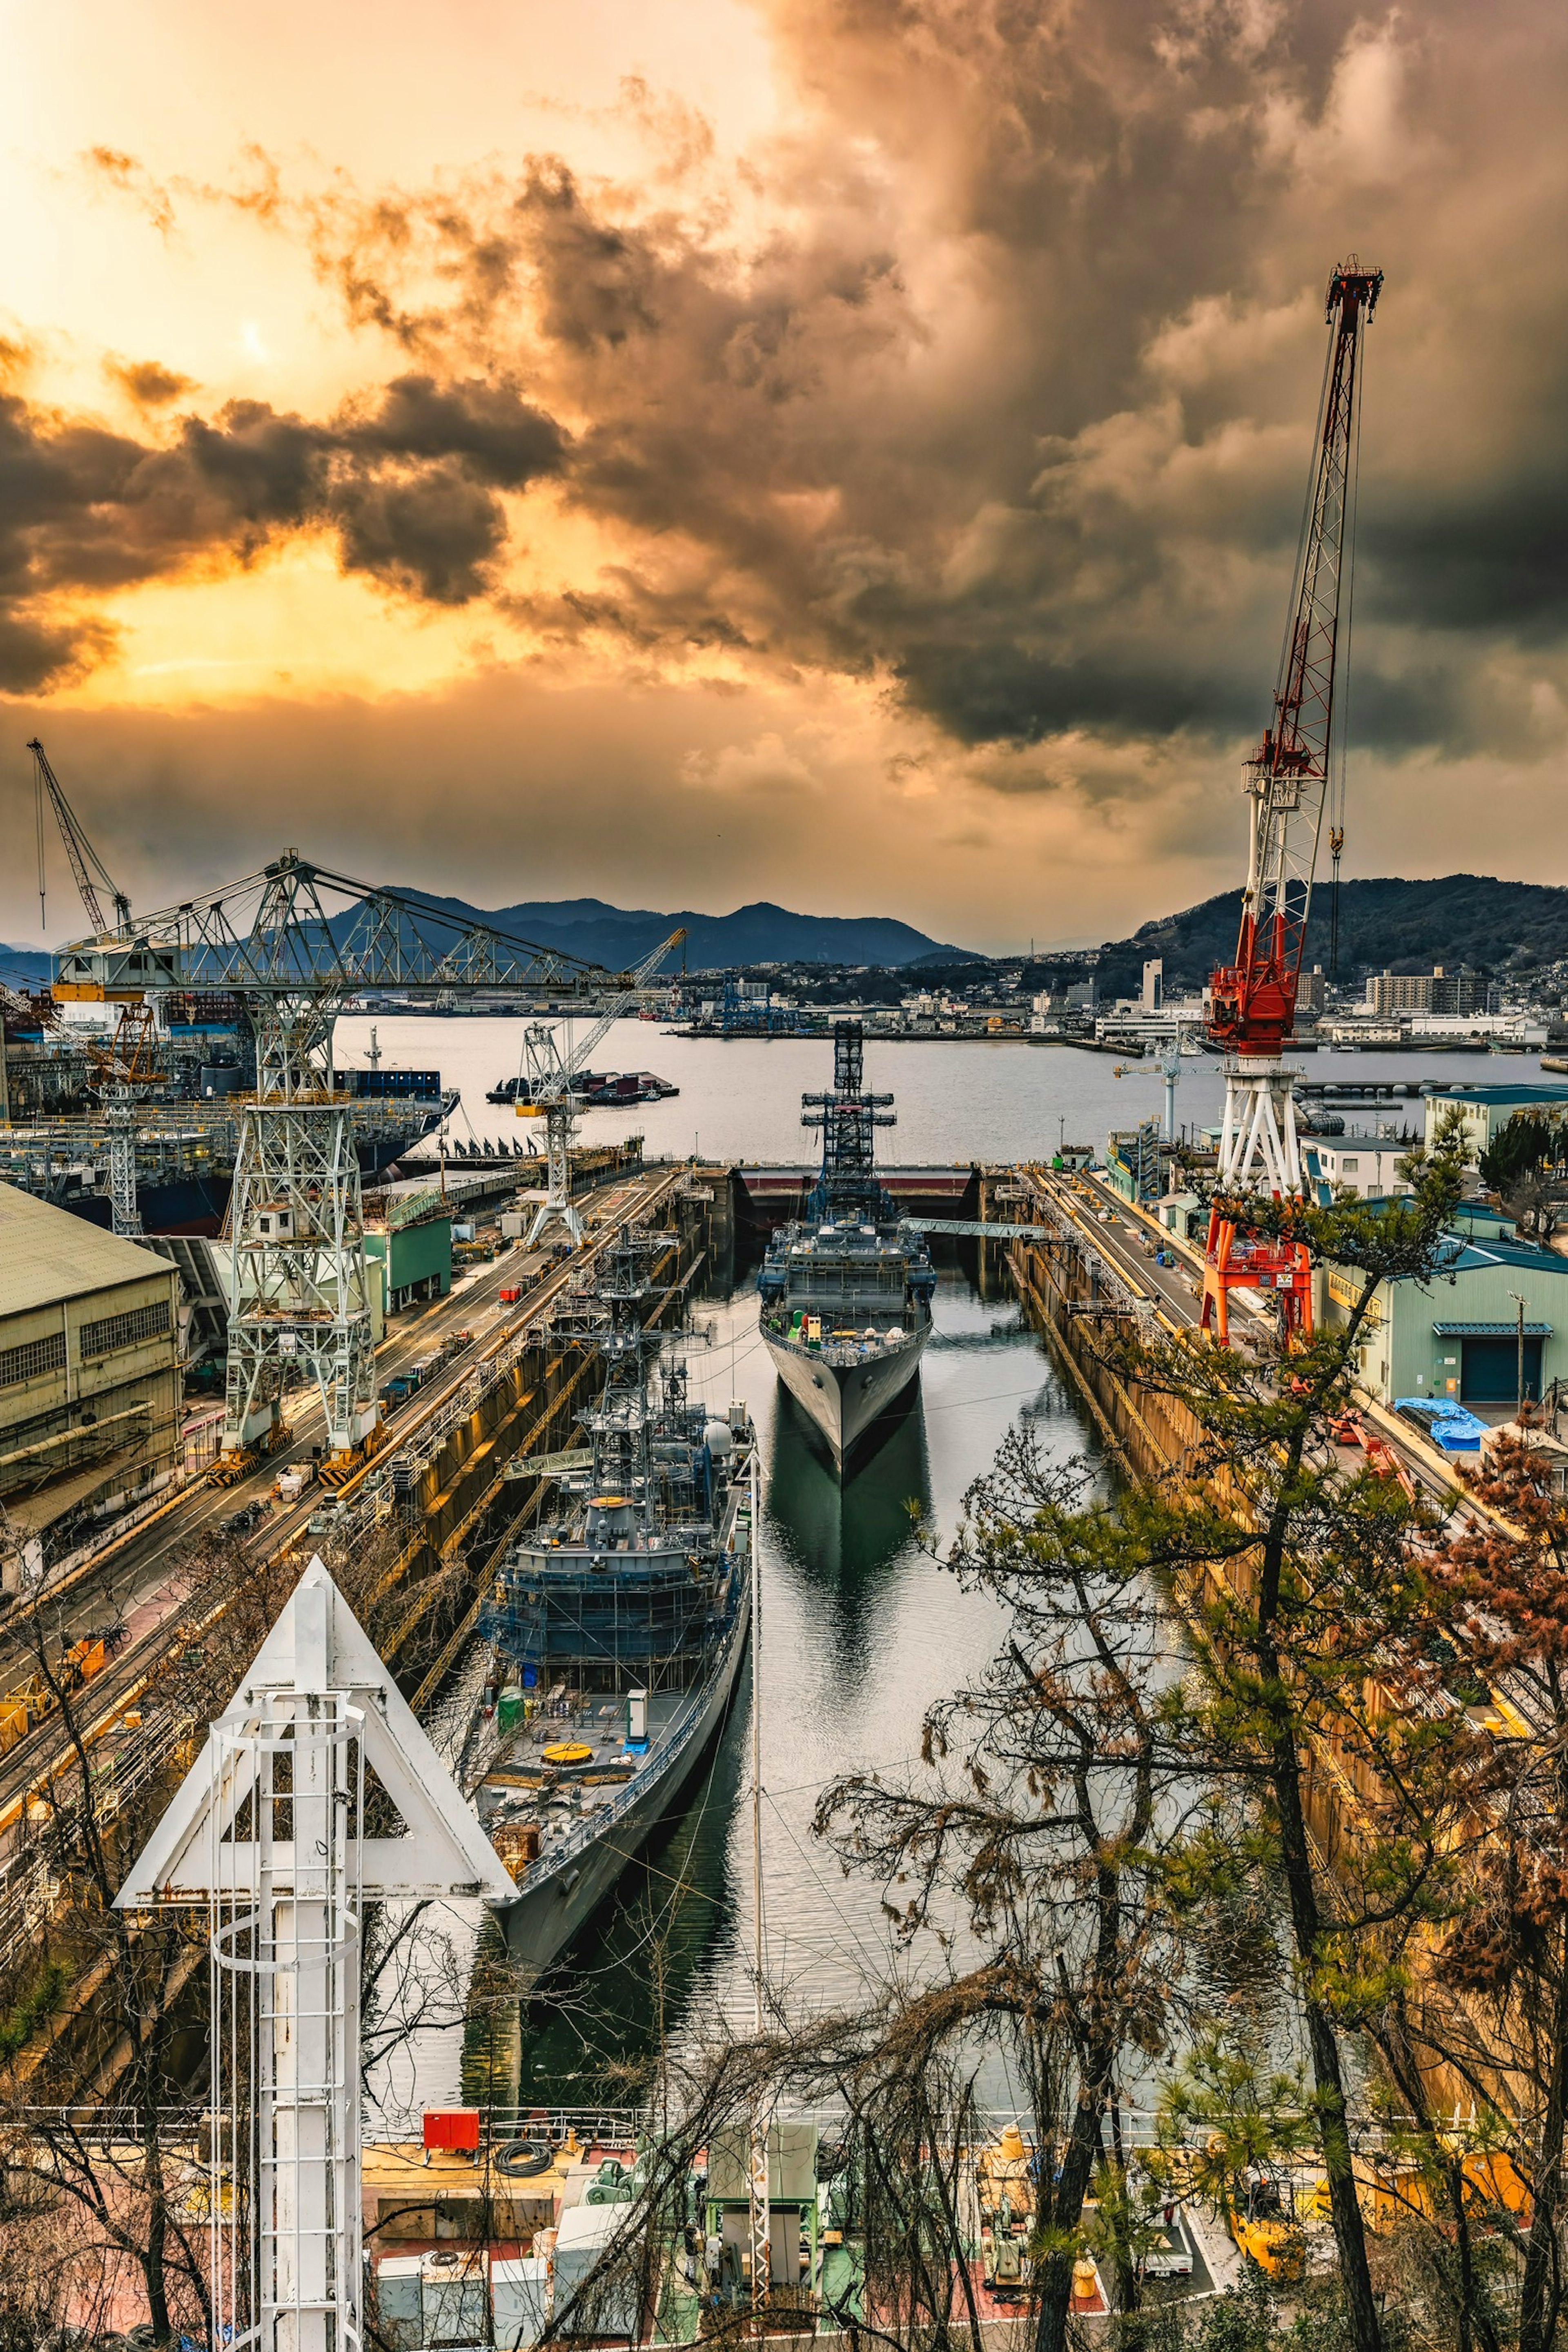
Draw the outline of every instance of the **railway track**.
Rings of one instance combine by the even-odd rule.
[[[77,1731],[93,1760],[109,1746],[94,1811],[110,1811],[154,1771],[192,1727],[138,1706],[177,1625],[195,1640],[222,1616],[242,1580],[242,1568],[208,1596],[199,1620],[184,1622],[193,1587],[178,1571],[177,1555],[247,1503],[268,1497],[281,1467],[309,1457],[321,1417],[313,1401],[293,1422],[290,1441],[247,1477],[226,1488],[194,1487],[73,1573],[58,1591],[11,1602],[0,1619],[0,1687],[16,1688],[39,1672],[30,1625],[37,1612],[51,1654],[59,1655],[112,1610],[126,1636],[102,1670],[71,1696]],[[384,1378],[430,1351],[447,1332],[484,1323],[472,1344],[390,1416],[387,1442],[331,1498],[349,1510],[372,1473],[467,1411],[532,1339],[554,1304],[621,1223],[652,1216],[682,1187],[686,1171],[678,1168],[621,1181],[591,1200],[588,1240],[563,1262],[509,1255],[462,1285],[384,1343],[376,1366]],[[58,1707],[38,1721],[0,1758],[0,1966],[54,1905],[47,1857],[18,1833],[43,1792],[77,1775],[77,1749]],[[258,1562],[303,1547],[324,1491],[310,1487],[298,1502],[275,1508],[240,1544],[240,1553]],[[531,1273],[521,1299],[503,1307],[498,1294]]]

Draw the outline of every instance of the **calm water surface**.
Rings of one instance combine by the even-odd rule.
[[[1021,1415],[1031,1418],[1053,1454],[1088,1454],[1092,1444],[1046,1353],[1009,1295],[983,1296],[973,1248],[943,1244],[933,1332],[916,1387],[842,1486],[804,1416],[779,1386],[756,1333],[756,1296],[748,1274],[699,1307],[714,1339],[690,1353],[692,1389],[717,1406],[745,1397],[759,1428],[764,1479],[762,1655],[765,1895],[768,1970],[795,2007],[848,2002],[888,1959],[887,1923],[875,1885],[843,1874],[809,1830],[819,1790],[839,1773],[858,1768],[889,1770],[918,1754],[924,1710],[991,1657],[1003,1628],[999,1612],[940,1570],[922,1547],[917,1519],[951,1535],[967,1486]],[[386,2105],[414,2111],[463,2095],[570,2104],[615,2095],[614,2063],[646,2053],[662,2027],[678,2042],[723,2017],[743,2028],[752,2016],[750,1746],[753,1684],[746,1670],[729,1726],[682,1815],[665,1829],[564,1959],[554,1996],[530,2008],[520,2042],[514,2008],[504,2003],[491,2027],[455,2028],[421,2032],[381,2087]],[[471,1964],[478,1921],[455,1906],[447,1926],[465,1967]],[[472,1694],[456,1690],[442,1727],[449,1750],[460,1738]]]
[[[879,1153],[888,1165],[1039,1157],[1064,1138],[1102,1147],[1106,1133],[1163,1111],[1163,1087],[1151,1066],[1133,1064],[1120,1080],[1110,1055],[1013,1042],[879,1041],[866,1046],[869,1082],[896,1095],[897,1125],[879,1138]],[[652,1069],[681,1089],[668,1101],[584,1114],[581,1132],[584,1142],[609,1142],[640,1131],[650,1154],[795,1161],[812,1158],[812,1139],[800,1127],[800,1095],[831,1083],[831,1047],[822,1040],[687,1039],[658,1023],[618,1022],[592,1058],[597,1070]],[[451,1131],[464,1139],[537,1136],[538,1126],[483,1099],[488,1089],[518,1070],[524,1024],[519,1020],[378,1015],[374,1024],[384,1060],[409,1067],[437,1067],[464,1097]],[[1362,1080],[1518,1082],[1540,1078],[1539,1057],[1463,1055],[1342,1055],[1321,1052],[1300,1058],[1306,1076],[1332,1084]],[[1176,1120],[1194,1129],[1218,1122],[1224,1091],[1220,1063],[1203,1055],[1182,1060]],[[372,1022],[356,1015],[337,1024],[337,1058],[345,1067],[366,1060]],[[1418,1102],[1391,1114],[1422,1124]]]
[[[924,1710],[991,1657],[1003,1626],[992,1602],[959,1590],[921,1549],[915,1516],[951,1536],[965,1490],[1020,1415],[1033,1419],[1053,1454],[1091,1454],[1092,1437],[1009,1295],[983,1296],[973,1248],[943,1243],[934,1333],[914,1392],[841,1488],[795,1403],[780,1390],[756,1333],[756,1296],[747,1269],[726,1275],[700,1309],[715,1338],[692,1356],[693,1388],[719,1407],[743,1396],[759,1425],[765,1480],[761,1675],[768,1971],[796,2006],[848,2002],[888,1962],[887,1927],[877,1887],[843,1874],[809,1830],[819,1791],[837,1775],[858,1767],[892,1772],[917,1752]],[[752,1693],[749,1672],[703,1781],[567,1956],[557,1997],[530,2008],[520,2032],[514,2005],[419,2033],[380,2075],[388,2114],[480,2095],[573,2104],[616,2095],[616,2061],[648,2051],[662,2026],[678,2042],[722,2017],[744,2027],[752,2013],[750,1740]],[[896,1093],[899,1124],[879,1140],[887,1165],[1041,1155],[1065,1137],[1093,1143],[1161,1108],[1161,1086],[1144,1072],[1117,1081],[1110,1057],[1058,1047],[870,1043],[870,1080]],[[585,1141],[644,1132],[649,1152],[804,1161],[798,1096],[830,1080],[830,1051],[821,1042],[682,1040],[656,1024],[621,1023],[593,1058],[597,1068],[653,1068],[681,1087],[678,1099],[584,1118]],[[454,1131],[508,1138],[531,1129],[482,1097],[518,1066],[521,1022],[377,1017],[383,1055],[405,1066],[437,1066],[465,1097]],[[1530,1078],[1540,1074],[1532,1058],[1318,1055],[1303,1065],[1321,1078]],[[1200,1126],[1218,1118],[1221,1072],[1207,1057],[1183,1063],[1178,1119]],[[458,1906],[447,1921],[460,1983],[472,1969],[480,1921]],[[458,1684],[437,1732],[457,1749],[474,1690]],[[339,1062],[363,1060],[372,1024],[357,1018],[339,1024]]]

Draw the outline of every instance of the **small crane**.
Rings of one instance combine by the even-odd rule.
[[[546,1121],[547,1189],[529,1234],[527,1247],[531,1249],[553,1222],[563,1223],[574,1243],[582,1239],[583,1225],[571,1199],[569,1153],[576,1118],[573,1085],[614,1024],[635,1001],[639,991],[667,955],[686,940],[686,930],[680,927],[648,954],[631,972],[627,985],[613,999],[584,1037],[563,1057],[557,1024],[535,1023],[526,1028],[515,1111],[519,1118],[543,1118]]]
[[[132,920],[129,898],[114,882],[87,836],[55,774],[40,740],[34,738],[26,746],[34,755],[36,769],[36,798],[40,922],[47,925],[45,847],[47,803],[52,808],[80,898],[98,935],[108,930],[99,893],[102,889],[113,900],[118,929],[128,929]]]

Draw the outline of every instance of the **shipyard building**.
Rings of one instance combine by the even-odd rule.
[[[45,1537],[57,1555],[96,1514],[147,1493],[170,1472],[183,1445],[178,1273],[164,1258],[6,1184],[0,1183],[0,1502],[24,1539]]]

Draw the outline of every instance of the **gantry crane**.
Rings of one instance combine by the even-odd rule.
[[[109,1166],[112,1231],[128,1238],[141,1237],[142,1228],[136,1198],[134,1102],[163,1082],[163,1074],[158,1067],[152,1006],[123,1004],[111,1046],[92,1048],[109,1133]],[[83,907],[99,932],[106,928],[100,890],[113,903],[116,923],[129,928],[132,919],[129,898],[114,882],[86,834],[53,770],[40,739],[26,743],[35,761],[37,875],[41,925],[47,926],[46,810],[52,810]]]
[[[99,891],[103,891],[113,904],[116,923],[128,926],[132,919],[129,898],[113,881],[85,833],[58,780],[40,740],[35,738],[26,743],[35,759],[38,882],[41,924],[47,925],[45,844],[47,806],[52,809],[80,898],[97,933],[107,928]]]
[[[1303,1178],[1292,1103],[1295,1073],[1280,1057],[1294,1031],[1298,988],[1316,858],[1331,783],[1336,671],[1342,636],[1348,633],[1363,342],[1384,279],[1353,256],[1330,276],[1326,303],[1329,340],[1309,490],[1269,726],[1247,765],[1244,787],[1249,802],[1249,857],[1236,961],[1212,974],[1207,1034],[1226,1055],[1226,1093],[1215,1187],[1221,1198],[1258,1192],[1283,1197],[1302,1192]],[[1311,1326],[1310,1266],[1302,1244],[1252,1236],[1216,1208],[1211,1212],[1201,1324],[1228,1340],[1227,1295],[1233,1287],[1264,1288],[1278,1295],[1286,1339]]]
[[[620,994],[629,978],[400,893],[363,884],[309,862],[291,848],[257,875],[62,949],[57,958],[56,998],[134,1004],[165,991],[224,991],[242,997],[256,1045],[257,1094],[244,1105],[229,1213],[228,1363],[222,1450],[233,1465],[273,1446],[282,1433],[281,1397],[291,1370],[312,1376],[323,1406],[331,1471],[342,1471],[374,1437],[379,1420],[360,1178],[345,1097],[334,1083],[331,1042],[337,1013],[366,986],[431,994],[496,986],[556,1000]]]
[[[574,1243],[582,1237],[582,1224],[571,1199],[569,1151],[577,1116],[573,1086],[616,1021],[625,1013],[662,961],[686,940],[685,928],[679,928],[637,964],[589,1031],[562,1055],[558,1027],[546,1023],[531,1024],[525,1031],[515,1109],[519,1118],[543,1118],[546,1122],[547,1190],[531,1225],[527,1246],[533,1247],[553,1223],[563,1223]]]

